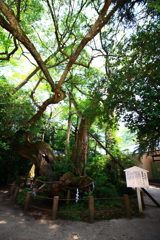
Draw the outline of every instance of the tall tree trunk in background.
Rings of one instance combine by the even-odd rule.
[[[66,137],[65,153],[66,157],[67,156],[69,152],[68,153],[70,145],[70,141],[71,127],[71,118],[72,114],[71,103],[70,94],[69,97],[69,112],[68,121],[68,125]]]
[[[114,149],[116,144],[116,140],[114,135],[114,131],[112,127],[113,126],[108,126],[107,124],[105,131],[105,148],[109,150],[113,150]],[[107,155],[107,152],[106,153]]]
[[[73,150],[71,160],[75,163],[76,171],[77,169],[77,174],[81,175],[85,175],[86,171],[86,167],[88,156],[88,144],[89,132],[91,125],[92,124],[88,123],[88,118],[86,118],[83,116],[82,116],[77,135],[76,144],[75,148]]]
[[[71,91],[70,93],[71,101],[73,104],[77,112],[77,114],[79,117],[79,126],[78,131],[76,137],[76,142],[75,147],[72,151],[72,154],[71,159],[74,163],[76,168],[76,173],[79,175],[85,175],[86,171],[86,167],[88,156],[88,147],[89,131],[92,124],[93,123],[98,112],[97,111],[99,103],[99,99],[93,96],[93,98],[89,105],[87,107],[82,113]]]

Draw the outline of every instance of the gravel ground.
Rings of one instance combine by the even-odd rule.
[[[10,199],[7,196],[7,191],[3,190],[0,190],[0,240],[49,240],[53,239],[56,240],[72,240],[76,239],[81,240],[145,240],[160,240],[160,209],[147,197],[149,196],[144,196],[144,200],[146,207],[144,213],[144,217],[140,218],[125,219],[116,219],[100,221],[95,222],[92,224],[78,221],[58,220],[54,221],[47,219],[40,218],[36,220],[33,216],[24,215],[18,206],[12,204]],[[156,199],[156,201],[160,203],[160,188],[156,186],[150,186],[149,189],[145,189]]]

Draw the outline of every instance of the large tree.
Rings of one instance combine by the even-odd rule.
[[[34,80],[31,95],[32,99],[37,109],[37,113],[30,118],[23,130],[33,127],[35,123],[42,115],[49,105],[58,103],[66,98],[66,87],[70,78],[73,76],[72,71],[74,71],[74,76],[78,75],[80,71],[80,67],[85,69],[90,67],[94,59],[103,55],[108,56],[108,52],[102,52],[99,42],[99,33],[102,32],[104,27],[108,26],[113,22],[117,23],[117,28],[124,19],[129,22],[134,19],[134,14],[137,15],[136,9],[139,4],[143,10],[146,2],[141,0],[100,0],[96,1],[92,0],[46,0],[22,1],[0,0],[0,17],[1,33],[0,60],[7,61],[13,59],[19,63],[19,59],[27,59],[29,64],[27,69],[32,68],[28,72],[28,76],[24,79],[19,79],[19,85],[16,86],[16,91],[25,86],[29,81]],[[35,97],[36,92],[40,89],[42,85],[46,85],[49,91],[49,97],[38,103]],[[23,67],[26,72],[26,60]],[[83,143],[78,146],[84,147]],[[83,70],[82,72],[81,80],[83,77]],[[94,90],[91,87],[90,91]],[[18,65],[15,67],[18,69]]]

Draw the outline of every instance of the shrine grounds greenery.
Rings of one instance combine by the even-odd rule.
[[[48,143],[54,149],[62,149],[67,153],[65,158],[61,157],[53,164],[53,181],[58,181],[63,174],[71,171],[75,174],[75,167],[81,175],[86,175],[93,180],[94,186],[93,194],[95,198],[114,198],[121,197],[131,190],[126,188],[124,170],[107,155],[101,155],[98,151],[97,143],[86,134],[90,132],[99,140],[103,138],[105,146],[125,169],[136,165],[130,155],[122,153],[116,146],[115,135],[115,127],[122,116],[128,127],[136,136],[136,140],[142,153],[150,150],[154,151],[159,145],[160,140],[158,132],[160,132],[159,109],[160,96],[159,89],[159,53],[160,45],[159,22],[159,0],[151,1],[136,0],[108,1],[86,1],[82,0],[52,1],[52,7],[49,1],[27,1],[6,1],[0,0],[1,9],[0,22],[1,27],[0,42],[0,65],[5,68],[0,78],[0,178],[0,184],[11,183],[21,176],[26,176],[31,168],[34,155],[22,157],[26,146],[26,142],[31,136],[31,142],[42,141]],[[79,208],[83,214],[87,209],[86,200],[70,205],[61,204],[60,212],[72,213],[71,219],[86,218],[80,215]],[[103,212],[104,219],[106,216],[103,202],[111,211],[117,207],[124,212],[122,205],[116,201],[96,200],[94,205]],[[20,205],[25,202],[26,187],[19,195],[17,201]],[[96,58],[103,62],[101,66],[93,62]],[[43,200],[39,200],[34,197],[34,201],[39,201],[39,204],[43,204]],[[52,107],[49,115],[47,107]],[[105,72],[101,72],[101,67],[105,68]],[[83,198],[87,198],[88,194],[84,194]],[[85,15],[91,9],[91,14]],[[16,154],[19,150],[21,157]],[[83,139],[87,139],[84,145]],[[87,146],[89,141],[89,153]],[[39,152],[35,149],[38,157]],[[58,107],[52,108],[53,105]]]
[[[59,200],[58,218],[62,219],[88,221],[88,216],[89,212],[88,205],[88,196],[90,195],[94,196],[95,201],[95,219],[99,220],[126,217],[123,195],[128,194],[131,198],[131,207],[133,216],[139,216],[137,203],[136,194],[134,190],[126,187],[124,171],[116,164],[113,161],[109,156],[103,155],[99,155],[89,160],[87,168],[87,175],[93,179],[94,184],[94,188],[89,194],[80,190],[79,191],[79,200],[77,203],[72,195],[70,203],[66,205],[66,199]],[[48,213],[52,210],[53,199],[43,199],[43,197],[48,197],[44,191],[39,192],[37,196],[33,196],[31,205],[33,205],[41,208],[48,209],[48,212],[41,210],[36,210],[31,207],[29,212],[37,213],[37,211],[42,214],[49,214],[50,218],[52,213]],[[61,162],[54,163],[54,168],[53,175],[54,181],[57,181],[59,176],[68,171],[70,171],[71,163],[69,164],[65,158],[61,158]],[[130,155],[124,154],[118,150],[113,153],[118,159],[121,164],[126,168],[136,165],[132,160]],[[26,194],[30,189],[27,187],[22,190],[19,194],[17,200],[17,202],[23,209],[26,197]],[[42,176],[38,178],[45,181],[46,177]]]
[[[86,170],[86,174],[92,179],[95,187],[92,193],[95,199],[98,198],[110,198],[123,197],[123,193],[134,194],[129,192],[131,190],[126,188],[124,171],[120,168],[118,164],[114,162],[109,155],[103,155],[95,150],[94,144],[90,148]],[[15,153],[14,148],[11,141],[8,142],[0,141],[0,162],[1,166],[0,171],[0,183],[2,184],[11,183],[16,180],[21,176],[26,177],[33,163]],[[23,117],[15,115],[15,111],[19,112],[19,109],[23,109],[23,105],[21,101],[21,96],[14,99],[14,101],[18,101],[11,106],[10,99],[7,94],[6,99],[7,101],[1,110],[3,128],[1,128],[2,137],[9,134],[9,140],[12,140],[17,127],[21,126],[21,122],[25,121],[26,116],[33,110],[30,104]],[[60,202],[59,216],[65,219],[83,220],[87,219],[88,209],[88,195],[86,193],[82,196],[84,200],[77,203],[74,201],[67,205],[63,202]],[[95,210],[97,219],[106,219],[112,216],[122,216],[124,211],[121,203],[117,200],[114,199],[110,200],[95,200]],[[59,156],[58,160],[54,162],[53,169],[53,181],[59,181],[60,177],[65,173],[73,170],[73,164],[68,157]],[[122,153],[116,146],[114,142],[114,147],[111,151],[113,155],[126,169],[136,164],[132,160],[132,155]],[[24,205],[26,193],[30,188],[24,188],[22,192],[20,192],[17,199],[17,204]],[[58,130],[57,137],[54,135],[54,143],[57,148],[60,148],[61,143],[65,141],[65,136],[61,130],[61,135],[64,135],[62,141]],[[51,206],[52,201],[48,201],[34,197],[32,201],[36,201],[38,205],[44,207]],[[46,176],[40,176],[41,180],[46,181]],[[40,196],[46,196],[44,192],[40,192]],[[13,122],[12,126],[8,125],[8,121]],[[37,135],[41,128],[34,134]],[[10,114],[6,110],[10,109]],[[50,131],[48,135],[53,135]],[[107,207],[107,213],[105,212]],[[8,115],[3,114],[8,113]],[[3,90],[2,95],[3,97]]]
[[[119,218],[126,217],[126,211],[123,196],[121,197],[116,198],[102,199],[94,198],[94,204],[95,220],[107,220],[115,218]],[[82,198],[81,197],[77,203],[76,201],[72,199],[69,204],[66,204],[66,200],[59,200],[58,217],[56,218],[66,220],[89,221],[89,213],[88,200],[88,196]],[[33,196],[31,201],[31,205],[29,209],[29,214],[31,214],[43,217],[44,216],[50,218],[51,218],[51,212],[53,201],[52,199],[43,199],[43,196],[46,197],[45,193],[39,193],[38,196]],[[130,194],[130,204],[132,217],[139,217],[141,216],[138,211],[138,207],[136,195],[134,191],[133,191],[131,196]],[[25,188],[18,196],[17,200],[17,204],[21,206],[21,207],[23,211],[27,191],[29,191],[29,188]],[[36,205],[36,208],[32,207]]]

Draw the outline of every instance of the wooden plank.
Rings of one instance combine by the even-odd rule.
[[[68,189],[67,194],[67,199],[66,204],[69,204],[70,202],[71,195],[71,191],[72,190]]]
[[[28,192],[27,192],[25,204],[24,209],[24,213],[27,213],[29,207],[30,199],[31,201],[31,196],[32,192],[30,191]]]
[[[124,194],[124,200],[125,204],[126,212],[127,217],[130,217],[131,216],[130,207],[130,203],[129,196],[126,194]]]
[[[89,196],[89,222],[92,223],[94,222],[94,197],[93,196]]]

